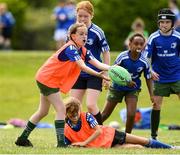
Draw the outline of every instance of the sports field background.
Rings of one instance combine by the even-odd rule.
[[[12,52],[0,52],[0,122],[5,122],[12,118],[20,118],[26,120],[33,114],[38,107],[39,99],[39,91],[36,85],[34,77],[37,70],[42,64],[53,52],[48,52],[36,51],[32,52],[24,51],[20,52],[14,51]],[[55,142],[55,134],[53,129],[43,129],[37,130],[32,134],[33,143],[38,146],[34,150],[28,149],[27,153],[48,153],[59,152],[54,148]],[[165,98],[163,104],[161,116],[161,124],[176,124],[180,125],[180,116],[179,112],[180,106],[180,102],[177,97],[177,96],[173,95],[169,98]],[[0,129],[0,153],[21,153],[26,152],[24,148],[18,149],[20,151],[13,151],[16,147],[14,143],[15,138],[19,135],[22,129],[7,129],[9,130]],[[160,128],[160,139],[168,143],[176,145],[180,145],[180,131],[167,131]],[[141,94],[140,92],[138,107],[150,107],[151,105],[146,86],[144,80]],[[120,122],[122,129],[125,125],[121,122],[119,114],[120,109],[125,107],[124,101],[123,103],[119,104],[113,113],[110,117],[105,123],[106,124],[113,120],[116,120]],[[107,90],[103,90],[99,99],[98,105],[102,110],[106,97]],[[53,124],[54,120],[54,113],[53,109],[51,109],[48,116],[41,121]],[[148,130],[141,131],[133,130],[133,133],[143,136],[149,137],[150,131]],[[118,53],[112,51],[111,55],[112,63]],[[94,153],[110,153],[112,152],[101,149],[99,151]],[[76,149],[74,153],[82,153],[82,150]],[[124,150],[123,154],[129,151],[129,153],[132,153],[131,150]],[[119,153],[116,149],[111,153]],[[46,144],[49,149],[47,150],[44,148]],[[152,151],[144,151],[141,153],[147,153]],[[82,109],[86,110],[85,103]],[[62,95],[64,99],[68,94]],[[163,151],[157,151],[160,153],[165,153],[163,149]],[[85,150],[86,154],[93,151],[86,151]],[[176,151],[172,153],[180,153],[180,152]],[[137,153],[139,150],[136,151],[133,153]],[[65,153],[70,153],[69,150]],[[157,152],[154,149],[153,152]],[[47,141],[46,136],[48,139]]]

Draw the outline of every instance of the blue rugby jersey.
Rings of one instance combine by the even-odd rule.
[[[0,23],[5,25],[5,27],[11,27],[15,24],[15,20],[12,14],[10,13],[12,12],[7,12],[1,15],[0,16]]]
[[[68,16],[67,11],[65,7],[58,7],[60,6],[54,8],[56,9],[53,10],[53,14],[57,17],[56,22],[56,29],[67,29],[66,22],[67,24]],[[58,18],[59,16],[63,16],[66,17],[62,20]]]
[[[82,49],[83,48],[78,49],[73,45],[71,45],[69,46],[61,52],[59,53],[58,58],[60,61],[68,61],[68,60],[72,61],[76,61],[80,59],[81,59]],[[92,59],[94,59],[94,56],[90,53],[92,52],[87,52],[85,56],[85,62],[87,62],[91,60]]]
[[[162,36],[159,30],[150,35],[147,45],[144,52],[147,57],[150,58],[151,58],[152,69],[160,75],[158,83],[164,83],[175,82],[180,80],[180,33],[174,30],[173,30],[171,35],[167,36]]]
[[[75,5],[69,5],[65,6],[65,7],[67,14],[67,22],[65,23],[65,27],[68,29],[70,26],[76,22],[76,10]]]
[[[85,46],[87,49],[87,50],[91,52],[95,58],[101,62],[102,62],[101,57],[101,53],[104,52],[110,51],[109,45],[108,44],[104,33],[102,29],[96,25],[95,24],[91,24],[91,25],[88,29],[88,33],[87,42]],[[86,65],[93,69],[97,71],[101,71],[98,69],[94,66],[89,63],[86,63]],[[83,77],[87,77],[92,76],[84,72],[81,72],[80,76]]]
[[[130,51],[123,51],[125,52],[121,52],[117,57],[115,61],[115,64],[117,64],[123,67],[128,70],[128,71],[131,75],[133,81],[136,82],[137,86],[137,87],[134,88],[126,86],[120,86],[114,83],[112,85],[115,90],[122,91],[130,91],[137,90],[141,89],[141,82],[140,78],[143,71],[144,72],[144,76],[146,79],[150,79],[151,77],[150,66],[147,59],[140,53],[139,58],[136,60],[132,60],[130,57]]]

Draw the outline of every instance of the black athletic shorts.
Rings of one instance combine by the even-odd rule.
[[[37,81],[36,80],[37,84],[37,85],[40,90],[41,94],[43,94],[45,96],[51,95],[51,94],[59,92],[59,88],[51,88]]]
[[[126,133],[124,132],[120,132],[122,131],[115,130],[115,133],[113,141],[111,147],[112,147],[118,144],[123,145],[125,143],[126,137]]]
[[[102,79],[98,77],[94,76],[89,76],[91,77],[79,77],[76,82],[72,88],[73,89],[86,89],[88,88],[97,90],[102,91]]]
[[[8,28],[3,28],[2,31],[2,36],[6,39],[7,38],[11,38],[12,34],[12,28],[10,27],[6,27]]]

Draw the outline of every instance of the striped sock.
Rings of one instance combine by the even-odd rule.
[[[152,110],[151,115],[151,135],[153,139],[157,137],[158,130],[160,119],[160,110]]]
[[[101,112],[100,111],[95,115],[93,115],[97,121],[99,125],[103,125]]]
[[[20,137],[26,139],[28,138],[30,134],[36,126],[36,125],[29,121],[28,122],[23,132]]]
[[[57,147],[64,147],[65,146],[64,137],[64,127],[65,121],[63,120],[55,120],[55,125],[57,140]]]

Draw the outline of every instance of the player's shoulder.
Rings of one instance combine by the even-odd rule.
[[[72,45],[68,45],[70,46],[65,47],[63,51],[66,53],[71,52],[72,54],[73,50],[75,52],[79,50],[75,47],[77,46]]]
[[[128,55],[129,51],[130,50],[128,50],[120,52],[118,56],[116,57],[118,58],[122,57],[120,58],[125,57],[129,57],[129,53]]]
[[[172,36],[177,37],[179,40],[180,38],[180,33],[178,31],[174,30],[173,31]]]
[[[91,28],[90,26],[89,31],[95,34],[100,38],[103,38],[104,36],[104,32],[100,27],[93,23],[92,22]]]
[[[103,28],[101,28],[97,25],[93,23],[92,24],[90,28],[91,29],[97,30],[99,32],[105,32],[101,29]]]
[[[154,32],[149,36],[148,41],[149,42],[153,42],[151,41],[158,37],[160,36],[159,30],[158,30]]]
[[[71,50],[77,50],[76,46],[74,45],[70,45],[67,47]]]
[[[12,13],[8,11],[7,13],[6,11],[6,16],[11,17],[12,17]]]
[[[117,57],[115,61],[115,64],[117,64],[121,62],[122,60],[129,59],[129,53],[128,55],[129,51],[128,50],[126,51],[124,51],[120,53]]]
[[[57,6],[53,9],[53,12],[57,13],[57,12],[61,10],[61,7]]]
[[[140,61],[146,65],[149,65],[149,61],[148,61],[147,57],[143,56],[145,55],[143,54],[142,53],[139,59],[139,61]]]
[[[157,36],[160,35],[159,30],[156,31],[152,33],[151,33],[149,37]]]

